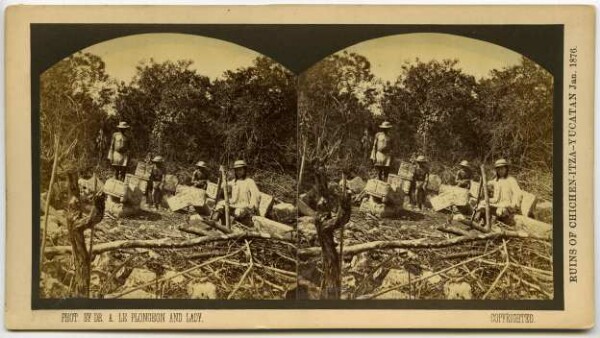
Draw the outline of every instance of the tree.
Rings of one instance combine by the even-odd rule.
[[[499,70],[492,70],[490,78],[481,81],[478,92],[479,99],[482,103],[483,115],[477,124],[485,133],[485,138],[489,140],[489,152],[493,158],[506,157],[514,164],[530,169],[536,169],[548,171],[552,170],[553,92],[553,78],[551,74],[527,58],[522,57],[521,64]]]
[[[372,129],[373,123],[373,112],[376,108],[378,94],[378,84],[371,70],[370,62],[363,56],[354,53],[342,52],[328,57],[304,72],[299,78],[299,102],[300,132],[310,151],[307,155],[310,160],[328,161],[329,166],[338,167],[358,167],[364,165],[365,158],[361,151],[355,151],[361,148],[361,138],[365,129]]]
[[[467,156],[471,157],[477,155],[478,143],[478,132],[471,122],[477,118],[478,106],[476,93],[477,83],[474,77],[463,73],[458,67],[458,60],[448,60],[423,62],[418,59],[413,63],[402,65],[402,72],[394,84],[388,84],[385,89],[382,104],[384,117],[393,122],[396,127],[392,131],[400,141],[399,149],[404,156],[409,156],[411,152],[418,151],[424,155],[453,163],[458,159]]]
[[[60,140],[58,149],[61,159],[60,163],[61,167],[72,166],[81,168],[97,161],[97,156],[95,140],[98,132],[110,109],[114,93],[114,84],[106,73],[104,63],[99,56],[78,52],[58,62],[42,74],[40,80],[40,105],[42,186],[46,185],[49,178],[49,171],[54,155],[54,146],[56,138]]]
[[[297,96],[295,76],[290,72],[267,57],[257,57],[252,66],[225,72],[222,78],[217,80],[213,83],[212,94],[215,112],[215,123],[220,135],[217,139],[222,146],[221,151],[220,162],[231,161],[235,158],[243,158],[255,165],[280,171],[295,172],[297,164],[296,158],[297,136]]]
[[[155,155],[160,154],[170,160],[185,162],[192,162],[199,156],[208,155],[207,149],[210,145],[212,137],[210,94],[210,81],[208,77],[198,74],[195,70],[191,69],[192,61],[187,60],[169,61],[158,63],[151,59],[149,62],[138,65],[136,74],[130,84],[121,84],[116,102],[116,109],[121,119],[129,121],[135,134],[133,148],[137,155],[145,155],[149,152]]]

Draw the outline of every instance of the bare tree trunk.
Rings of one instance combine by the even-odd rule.
[[[75,271],[73,284],[74,288],[74,297],[89,297],[90,271],[90,257],[86,247],[83,231],[86,229],[77,225],[80,224],[81,214],[79,191],[77,180],[78,180],[78,175],[76,171],[72,171],[67,174],[68,181],[69,197],[69,202],[67,208],[67,213],[66,221],[68,230],[69,238],[71,245]]]
[[[344,195],[338,196],[329,191],[326,184],[327,180],[323,171],[319,169],[317,175],[316,189],[325,200],[324,208],[318,207],[319,211],[315,220],[315,224],[321,249],[322,266],[323,274],[321,282],[321,299],[340,299],[341,293],[341,267],[340,256],[335,246],[334,237],[335,231],[343,226],[350,220],[351,208],[350,198]],[[337,208],[336,214],[332,217],[330,210]]]
[[[321,248],[322,266],[323,274],[321,282],[321,299],[339,299],[341,294],[341,282],[340,257],[335,247],[333,227],[328,227],[328,222],[336,221],[334,220],[323,221],[321,217],[317,217],[316,222],[317,233]]]

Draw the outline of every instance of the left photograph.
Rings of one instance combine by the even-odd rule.
[[[155,299],[295,299],[297,262],[296,256],[297,118],[296,76],[281,65],[254,51],[229,42],[194,35],[162,33],[134,35],[103,42],[74,53],[50,67],[40,77],[39,189],[40,193],[39,242],[39,298]]]

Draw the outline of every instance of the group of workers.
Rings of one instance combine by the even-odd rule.
[[[261,194],[254,180],[248,176],[246,160],[236,160],[233,165],[234,177],[221,185],[217,198],[224,197],[223,189],[227,188],[228,204],[230,214],[233,218],[243,220],[255,215],[258,211]],[[120,122],[117,126],[117,131],[113,133],[108,153],[108,159],[115,172],[115,178],[122,181],[125,179],[129,163],[131,138],[129,130],[130,126],[125,122]],[[163,156],[156,156],[151,159],[151,167],[146,196],[148,206],[159,210],[161,204],[165,183],[166,171]],[[191,179],[191,185],[196,188],[207,190],[211,171],[205,161],[197,161]],[[213,220],[220,220],[224,223],[226,202],[222,198],[216,204],[212,214]]]
[[[494,163],[495,177],[486,183],[492,193],[489,203],[492,214],[500,220],[510,222],[511,216],[518,212],[522,196],[522,191],[516,179],[509,174],[509,162],[504,159],[499,159]],[[387,180],[392,161],[392,144],[389,130],[393,127],[390,122],[384,121],[379,127],[380,131],[375,135],[369,158],[377,171],[377,178],[383,181]],[[409,194],[411,207],[422,210],[425,204],[426,192],[429,179],[429,171],[426,156],[420,155],[410,161],[415,165],[413,177],[410,183]],[[456,186],[470,190],[471,183],[474,177],[472,169],[468,161],[464,160],[460,162],[458,171],[456,172],[455,181]],[[476,207],[476,219],[482,217],[485,203],[479,203]]]

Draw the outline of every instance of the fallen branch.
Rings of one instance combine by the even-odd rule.
[[[241,248],[227,255],[215,258],[193,267],[177,273],[171,275],[167,277],[162,277],[141,285],[135,287],[110,297],[104,297],[107,299],[116,299],[140,289],[142,289],[149,286],[156,285],[163,282],[168,280],[190,272],[205,266],[238,254],[240,252],[245,248]]]
[[[237,232],[229,234],[223,234],[200,237],[183,241],[174,241],[168,238],[145,240],[122,240],[98,244],[94,246],[93,253],[96,254],[108,251],[136,248],[174,249],[175,248],[187,248],[213,242],[250,239],[263,239],[280,241],[294,247],[290,240],[273,234],[251,231],[246,232]],[[55,246],[46,249],[45,254],[51,256],[56,255],[69,254],[72,250],[71,246]]]
[[[406,283],[403,283],[392,286],[378,292],[371,294],[361,296],[356,298],[359,300],[368,299],[372,299],[379,296],[397,289],[411,285],[418,282],[426,280],[432,277],[446,272],[463,265],[493,254],[499,251],[500,249],[499,247],[482,255],[472,258],[466,260],[443,269],[439,270],[428,275],[410,281]]]
[[[543,241],[550,241],[550,238],[530,234],[520,231],[514,231],[504,230],[499,232],[488,233],[450,238],[450,239],[439,241],[432,241],[425,238],[410,240],[382,241],[376,241],[349,246],[344,249],[345,253],[349,255],[355,255],[362,252],[374,250],[391,249],[399,248],[404,249],[437,248],[442,248],[477,241],[483,241],[495,239],[524,238],[536,239]],[[321,255],[321,248],[317,247],[312,247],[298,250],[298,256],[303,258]]]

